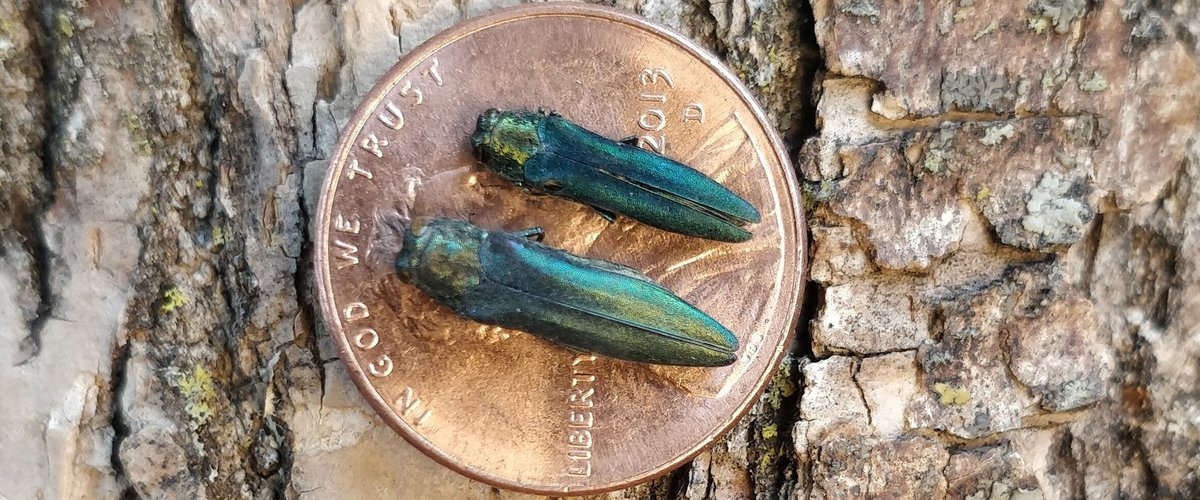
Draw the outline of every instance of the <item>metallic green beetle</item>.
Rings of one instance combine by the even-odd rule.
[[[490,108],[479,116],[471,142],[477,155],[488,168],[533,193],[554,195],[592,206],[609,221],[622,214],[660,229],[719,241],[740,242],[747,240],[753,235],[741,226],[761,221],[759,212],[745,200],[707,176],[677,161],[636,147],[636,140],[613,141],[574,124],[555,113],[502,111]]]
[[[540,244],[541,228],[535,228],[515,233],[489,232],[463,221],[440,218],[416,218],[405,231],[403,247],[395,259],[399,276],[462,316],[479,322],[524,331],[570,348],[616,358],[647,363],[694,366],[724,366],[735,362],[738,342],[735,336],[718,322],[633,269],[600,260],[581,257]]]

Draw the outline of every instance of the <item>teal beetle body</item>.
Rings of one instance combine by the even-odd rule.
[[[416,219],[405,234],[404,245],[395,262],[401,277],[456,313],[479,322],[523,331],[574,349],[639,362],[694,366],[724,366],[736,361],[737,339],[718,322],[633,269],[604,261],[576,256],[527,239],[527,235],[486,231],[465,222],[447,219]]]
[[[499,111],[493,109],[480,114],[472,141],[476,153],[487,167],[509,180],[535,193],[559,196],[592,206],[609,218],[625,215],[664,230],[721,241],[738,242],[748,240],[752,234],[741,226],[761,221],[759,212],[742,198],[710,178],[684,164],[624,142],[610,140],[577,125],[556,114]]]

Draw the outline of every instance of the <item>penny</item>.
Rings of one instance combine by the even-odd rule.
[[[344,128],[326,179],[317,221],[316,272],[323,317],[352,379],[383,420],[430,457],[468,476],[504,488],[539,494],[586,494],[621,488],[659,476],[687,461],[717,439],[749,409],[774,374],[794,329],[802,293],[806,234],[797,185],[781,143],[746,90],[716,58],[678,34],[615,10],[574,4],[515,7],[466,22],[441,33],[407,55],[376,84]],[[490,230],[514,231],[538,225],[546,230],[545,244],[577,254],[623,264],[644,272],[736,333],[741,347],[735,364],[717,369],[647,365],[574,352],[521,332],[481,325],[459,317],[398,279],[393,264],[408,217],[436,215],[461,219]],[[748,200],[763,214],[748,243],[729,244],[672,234],[621,217],[611,224],[588,207],[557,198],[531,196],[479,166],[468,144],[479,112],[490,109],[548,109],[614,139],[637,135],[640,145],[697,168]]]

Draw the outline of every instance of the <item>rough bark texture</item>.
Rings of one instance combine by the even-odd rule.
[[[812,284],[797,345],[759,405],[726,438],[676,473],[609,498],[782,498],[881,497],[1028,498],[1200,496],[1200,80],[1200,2],[1137,0],[833,0],[791,1],[618,0],[615,5],[677,28],[718,53],[753,90],[794,150],[812,224]],[[333,6],[323,1],[1,0],[0,15],[0,385],[7,392],[0,408],[0,498],[516,498],[452,473],[415,451],[376,418],[349,381],[314,313],[310,263],[310,215],[336,134],[362,95],[398,57],[443,28],[510,0],[349,0]]]

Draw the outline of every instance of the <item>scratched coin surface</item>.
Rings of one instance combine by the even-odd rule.
[[[748,93],[714,57],[681,36],[627,14],[582,4],[539,5],[508,9],[455,26],[408,54],[377,83],[345,126],[326,180],[318,214],[316,268],[322,313],[350,375],[383,420],[429,456],[466,475],[505,488],[543,494],[582,494],[622,488],[663,474],[697,454],[731,427],[751,406],[774,373],[793,330],[801,298],[806,235],[796,183],[781,144]],[[645,273],[733,330],[741,345],[736,364],[718,369],[645,365],[576,353],[524,333],[478,324],[458,317],[397,278],[393,264],[408,217],[437,215],[464,219],[489,230],[513,231],[532,226],[544,227],[547,244],[578,254],[625,264]],[[491,108],[556,110],[573,121],[614,139],[637,135],[641,147],[659,151],[704,172],[754,204],[763,215],[750,242],[730,244],[672,234],[623,218],[611,224],[590,208],[554,197],[533,197],[479,166],[468,143],[479,113]]]

